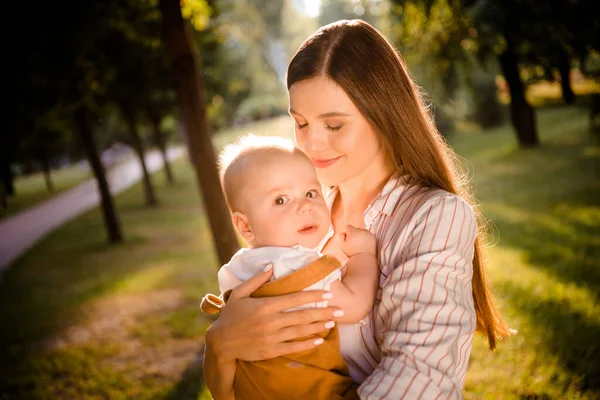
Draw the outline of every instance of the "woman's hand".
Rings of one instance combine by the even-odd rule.
[[[267,298],[251,298],[249,295],[269,280],[272,274],[272,268],[256,275],[233,290],[217,321],[208,330],[206,336],[206,344],[213,348],[219,359],[223,362],[237,359],[247,361],[263,360],[310,349],[322,343],[321,339],[310,339],[298,341],[292,340],[325,331],[332,327],[334,319],[343,316],[337,308],[313,308],[290,312],[283,312],[287,309],[331,299],[331,293],[323,291],[304,291],[286,295]]]
[[[249,295],[270,279],[272,272],[271,267],[236,287],[231,294],[217,321],[207,330],[205,341],[204,377],[208,387],[215,399],[233,398],[233,387],[236,360],[254,361],[267,359],[311,349],[323,343],[323,339],[293,340],[324,331],[333,327],[335,319],[343,316],[343,311],[336,308],[313,308],[289,312],[283,312],[287,309],[330,299],[331,293],[323,291],[304,291],[286,295],[267,298],[251,298]]]

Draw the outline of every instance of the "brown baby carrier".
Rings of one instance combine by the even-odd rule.
[[[336,326],[330,330],[301,339],[322,337],[325,342],[310,350],[260,361],[237,361],[234,389],[235,400],[342,400],[358,399],[356,388],[350,379],[348,369],[340,352],[338,327]],[[298,292],[324,278],[340,266],[340,262],[333,256],[325,255],[306,266],[290,274],[263,285],[250,295],[255,298],[278,296]],[[201,307],[204,312],[211,314],[217,313],[225,304],[231,291],[227,291],[222,298],[208,293],[203,299]]]

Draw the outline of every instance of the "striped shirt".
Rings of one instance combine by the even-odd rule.
[[[378,294],[371,313],[360,323],[352,325],[340,325],[341,351],[348,364],[353,380],[361,384],[358,391],[360,399],[462,399],[462,390],[476,324],[471,282],[473,269],[474,243],[477,232],[474,214],[470,206],[462,198],[439,189],[406,186],[400,176],[393,176],[364,212],[365,225],[377,238],[380,273]],[[330,207],[338,192],[335,188],[326,198]]]

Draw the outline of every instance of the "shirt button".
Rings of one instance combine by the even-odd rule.
[[[359,327],[364,327],[367,323],[366,319],[363,319],[359,321],[358,324]]]

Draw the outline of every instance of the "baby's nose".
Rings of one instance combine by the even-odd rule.
[[[307,212],[311,212],[313,208],[312,205],[312,204],[308,199],[304,199],[301,203],[300,206],[300,210],[302,213]]]

